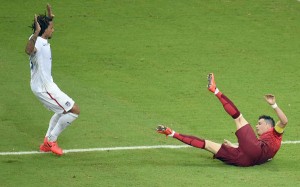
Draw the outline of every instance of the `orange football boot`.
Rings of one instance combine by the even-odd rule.
[[[213,94],[215,92],[216,88],[216,84],[214,79],[214,75],[215,74],[211,73],[209,74],[208,75],[208,87],[207,85],[209,92],[210,90]]]
[[[50,152],[51,150],[51,149],[47,143],[48,142],[48,138],[46,137],[45,136],[43,144],[40,145],[40,151],[43,152]]]
[[[55,154],[61,156],[63,154],[63,150],[59,147],[56,141],[54,142],[50,142],[48,141],[47,143],[50,148],[51,151]]]
[[[171,131],[173,130],[168,127],[162,126],[164,125],[159,125],[156,129],[157,132],[161,134],[163,134],[167,136],[171,134],[172,134],[173,131]]]

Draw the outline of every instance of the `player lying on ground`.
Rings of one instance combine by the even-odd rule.
[[[230,99],[229,99],[222,93],[219,90],[216,86],[213,73],[208,75],[208,90],[213,92],[222,104],[225,110],[234,120],[237,129],[236,134],[238,141],[238,145],[233,144],[226,139],[223,144],[216,143],[209,140],[198,138],[193,136],[185,135],[176,132],[167,127],[160,125],[156,129],[158,133],[164,134],[170,136],[179,140],[186,144],[190,145],[194,147],[204,149],[214,154],[214,157],[230,165],[243,166],[250,166],[262,164],[273,158],[281,146],[282,137],[284,129],[288,122],[288,120],[286,116],[276,103],[274,95],[269,94],[265,95],[266,102],[271,105],[280,120],[275,125],[275,123],[272,117],[265,115],[259,117],[256,127],[258,138],[257,138],[253,129]]]

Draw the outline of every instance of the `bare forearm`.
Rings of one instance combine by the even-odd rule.
[[[280,109],[276,103],[275,96],[272,94],[266,94],[264,97],[268,104],[270,104],[275,111],[280,121],[278,122],[280,123],[276,123],[282,128],[283,128],[287,125],[288,121],[287,117],[286,116],[282,110]]]
[[[25,52],[29,55],[33,54],[35,51],[35,45],[37,38],[38,34],[35,33],[30,39],[31,40],[28,40],[25,50]]]
[[[53,20],[54,18],[54,14],[52,13],[52,9],[50,4],[48,2],[47,7],[48,17]]]
[[[287,125],[288,121],[288,120],[286,116],[282,110],[278,107],[274,108],[274,109],[280,121],[280,124],[279,125],[283,128]]]

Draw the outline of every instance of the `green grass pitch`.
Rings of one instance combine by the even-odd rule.
[[[62,90],[72,97],[81,108],[81,115],[59,138],[60,146],[65,149],[103,148],[112,147],[167,145],[183,145],[178,141],[158,135],[154,130],[157,124],[164,123],[181,133],[190,134],[220,142],[225,138],[235,142],[235,125],[214,96],[206,90],[206,75],[211,72],[215,73],[217,84],[221,91],[231,98],[249,122],[254,126],[259,115],[264,114],[274,115],[273,110],[263,101],[263,95],[267,93],[276,94],[277,102],[290,119],[283,140],[300,141],[300,105],[299,98],[300,66],[300,3],[296,0],[272,0],[268,1],[222,0],[196,1],[172,0],[97,0],[77,1],[65,0],[63,1],[50,1],[55,15],[55,31],[50,42],[52,47],[54,80]],[[61,157],[50,154],[12,155],[0,156],[0,186],[127,186],[300,186],[300,144],[284,144],[281,149],[272,161],[263,165],[246,168],[228,166],[217,160],[212,159],[212,155],[202,150],[192,148],[170,149],[128,150],[77,153],[68,153]],[[28,57],[24,51],[27,40],[31,33],[30,26],[35,13],[44,13],[47,1],[23,1],[19,0],[7,1],[2,0],[0,8],[0,146],[0,152],[37,151],[45,133],[52,113],[44,108],[31,92],[29,84],[30,76]]]

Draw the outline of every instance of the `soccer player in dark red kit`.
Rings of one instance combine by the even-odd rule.
[[[244,167],[262,164],[272,159],[280,148],[284,129],[288,122],[288,120],[286,116],[276,103],[274,95],[268,94],[264,96],[266,101],[274,110],[279,120],[276,125],[272,117],[265,115],[259,116],[256,128],[258,138],[257,138],[253,129],[230,99],[227,98],[216,86],[213,73],[208,75],[208,90],[214,93],[221,103],[226,112],[233,118],[237,129],[236,134],[238,141],[238,145],[233,144],[226,139],[223,144],[213,142],[209,140],[198,138],[194,136],[185,135],[178,133],[163,125],[159,125],[156,130],[157,132],[177,139],[188,145],[198,148],[204,149],[214,154],[214,157],[226,163],[227,164]]]

